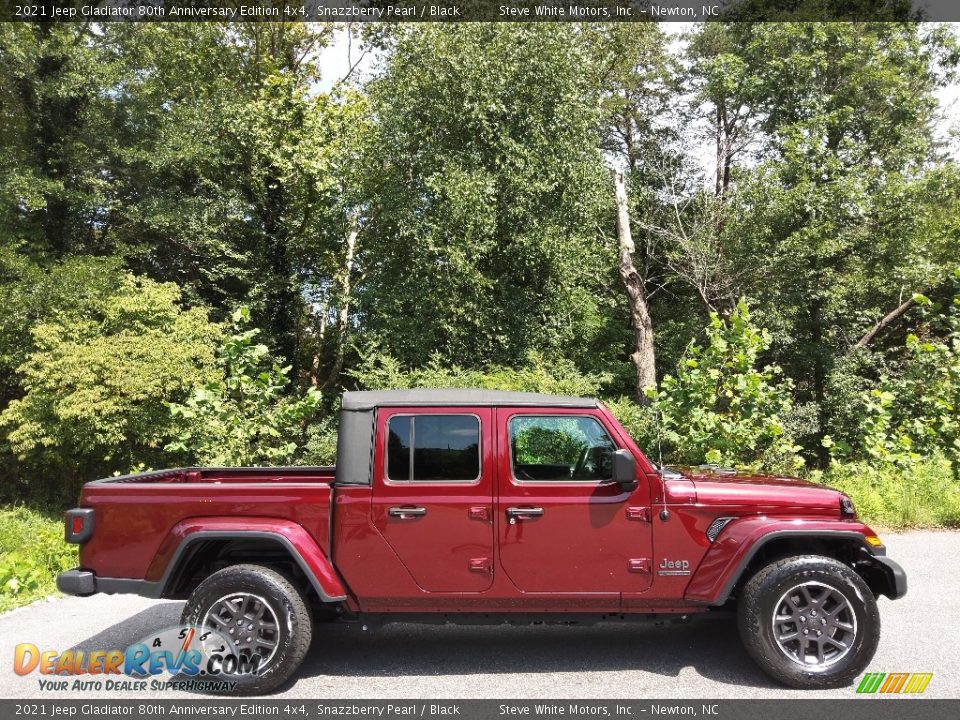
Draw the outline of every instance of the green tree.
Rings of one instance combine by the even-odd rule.
[[[50,264],[39,264],[22,253],[0,246],[0,307],[5,308],[0,318],[0,408],[21,394],[20,379],[16,372],[35,348],[31,330],[38,324],[55,320],[64,315],[93,312],[104,303],[104,298],[118,290],[124,277],[119,261],[114,258],[101,258],[86,256],[69,257],[62,261]]]
[[[219,328],[209,322],[203,308],[184,309],[180,306],[181,292],[177,286],[128,276],[114,293],[108,294],[96,305],[75,316],[67,313],[32,328],[34,349],[19,368],[24,396],[11,402],[0,415],[0,427],[6,432],[6,441],[22,463],[36,475],[57,478],[63,486],[36,489],[54,497],[61,488],[67,497],[74,492],[81,481],[146,465],[165,465],[170,457],[163,449],[175,429],[166,404],[181,398],[211,374]]]
[[[599,151],[598,101],[585,68],[590,59],[573,26],[564,25],[463,24],[459,25],[420,25],[399,31],[387,54],[384,71],[369,84],[371,111],[377,120],[366,157],[368,205],[356,263],[364,284],[357,309],[364,337],[407,366],[423,365],[434,355],[467,367],[521,363],[531,349],[552,357],[587,356],[586,347],[610,358],[610,348],[594,345],[598,335],[605,334],[605,314],[610,302],[603,292],[613,260],[595,232],[608,187]]]
[[[647,421],[644,429],[655,436],[645,438],[647,447],[659,445],[668,462],[683,464],[711,463],[794,470],[801,464],[787,425],[792,409],[790,381],[782,378],[779,366],[759,364],[759,355],[769,347],[771,340],[768,332],[753,325],[747,305],[741,301],[726,320],[712,313],[704,344],[691,342],[674,375],[664,376],[659,391],[650,390],[655,419]]]
[[[705,105],[713,117],[722,112],[740,114],[739,132],[753,136],[752,152],[730,167],[724,219],[718,240],[726,259],[727,286],[753,299],[758,319],[772,332],[772,354],[795,382],[797,401],[812,408],[806,442],[811,451],[819,451],[819,438],[833,428],[843,410],[830,401],[832,383],[849,381],[836,375],[844,358],[874,324],[909,295],[943,282],[955,261],[960,216],[957,212],[958,169],[940,158],[931,133],[937,109],[934,91],[952,71],[954,43],[947,30],[908,23],[744,23],[705,28],[693,45],[697,68],[702,69]]]
[[[868,457],[880,462],[908,464],[939,455],[953,460],[955,472],[960,472],[960,270],[955,275],[958,291],[945,311],[923,296],[917,299],[927,311],[919,334],[909,333],[906,339],[904,356],[895,366],[896,374],[883,374],[877,387],[866,394],[865,413],[862,434],[863,449]]]
[[[304,276],[323,271],[324,248],[317,246],[325,239],[333,193],[329,155],[336,129],[327,116],[338,111],[337,104],[312,90],[320,72],[308,58],[328,41],[329,26],[298,23],[240,25],[202,24],[112,24],[104,28],[124,68],[122,91],[117,94],[110,164],[117,178],[112,213],[113,234],[133,268],[162,280],[176,279],[198,297],[223,311],[243,301],[285,361],[301,365],[300,344],[310,309],[304,301]]]
[[[221,373],[193,391],[183,404],[172,404],[170,410],[174,425],[178,427],[177,439],[166,446],[168,451],[187,455],[201,464],[220,466],[245,466],[289,464],[302,444],[307,422],[318,408],[321,398],[319,391],[311,387],[302,397],[292,397],[284,393],[289,383],[290,366],[282,367],[269,357],[269,347],[254,341],[260,331],[249,327],[250,311],[242,308],[234,312],[232,333],[223,341],[218,358]]]
[[[90,23],[34,24],[4,22],[0,28],[0,215],[0,245],[15,245],[24,255],[62,257],[68,253],[101,250],[109,181],[103,172],[111,117],[111,100],[104,90],[114,84],[120,69],[105,51],[106,44]]]

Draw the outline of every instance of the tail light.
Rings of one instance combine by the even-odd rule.
[[[88,541],[93,534],[94,526],[94,510],[91,508],[76,508],[67,511],[65,514],[65,538],[66,542],[76,544],[82,544]]]

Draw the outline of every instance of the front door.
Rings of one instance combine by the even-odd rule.
[[[451,408],[417,408],[383,408],[378,412],[372,509],[372,522],[397,555],[418,586],[426,592],[480,592],[489,588],[493,580],[493,477],[495,473],[492,422],[493,413],[488,407],[460,412]]]
[[[574,593],[615,593],[640,592],[650,587],[652,552],[649,493],[643,473],[638,472],[639,484],[635,490],[626,490],[612,481],[612,453],[623,445],[615,440],[616,432],[606,424],[603,413],[580,409],[541,409],[518,408],[497,410],[499,478],[498,523],[500,565],[516,587],[525,592]]]

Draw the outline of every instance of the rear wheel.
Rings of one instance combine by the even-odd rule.
[[[189,598],[182,615],[182,624],[214,630],[233,645],[219,654],[223,661],[217,661],[221,672],[217,678],[237,684],[231,693],[242,695],[270,692],[291,677],[303,661],[309,648],[312,636],[312,617],[302,594],[287,578],[272,569],[257,565],[235,565],[216,572],[199,585]]]
[[[863,671],[874,655],[879,641],[880,619],[875,598],[861,577],[849,567],[832,558],[817,556],[800,556],[779,560],[759,570],[745,585],[738,604],[738,624],[741,637],[747,651],[766,672],[784,684],[799,688],[834,688],[848,685]]]

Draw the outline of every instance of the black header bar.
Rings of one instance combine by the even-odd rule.
[[[120,695],[115,700],[49,699],[0,700],[0,710],[4,718],[30,720],[65,720],[98,717],[120,720],[203,718],[234,720],[258,720],[269,717],[274,720],[501,720],[641,720],[666,717],[699,718],[703,720],[808,720],[812,717],[836,716],[849,720],[939,720],[957,717],[960,700],[926,700],[921,697],[893,699],[849,699],[719,700],[715,699],[619,700],[602,699],[486,700],[400,699],[396,700],[240,699],[192,697],[172,699],[149,699]]]
[[[960,21],[960,3],[955,0],[556,0],[322,0],[64,0],[57,2],[30,2],[26,0],[0,0],[0,21],[51,22],[197,22],[210,21],[251,22],[312,21],[349,22],[436,22],[465,21],[574,22],[651,22],[753,21]]]

